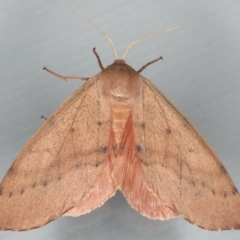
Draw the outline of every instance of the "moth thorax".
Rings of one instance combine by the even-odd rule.
[[[126,124],[131,112],[131,106],[125,102],[126,103],[121,102],[123,103],[113,104],[111,107],[112,126],[113,131],[114,135],[115,141],[118,147],[121,142],[123,132],[125,128]]]

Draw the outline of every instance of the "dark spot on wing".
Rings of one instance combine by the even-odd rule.
[[[48,183],[47,183],[46,179],[43,183],[43,186],[46,187]]]
[[[106,153],[107,151],[107,147],[100,147],[98,150],[99,153]]]
[[[101,161],[96,162],[95,166],[98,167],[105,161],[103,160]]]
[[[10,199],[13,193],[11,191],[9,194],[9,197]]]
[[[220,165],[220,170],[222,174],[227,174],[227,172],[224,166],[222,165]]]
[[[191,182],[191,183],[195,188],[195,183],[192,179]]]
[[[85,167],[90,166],[94,167],[98,167],[103,163],[104,163],[105,160],[100,160],[96,162],[94,161],[96,160],[92,159],[88,162],[85,162],[84,165]]]
[[[238,191],[236,187],[234,186],[232,191],[233,195],[237,195],[238,193]]]
[[[139,145],[137,145],[137,149],[139,153],[140,152],[142,151],[142,147]]]
[[[166,130],[167,135],[168,134],[172,133],[171,132],[171,131],[168,127]]]
[[[143,121],[140,126],[141,126],[142,129],[145,129],[146,125]]]
[[[3,192],[3,188],[1,186],[0,188],[0,196],[2,196]]]
[[[214,189],[211,190],[211,191],[214,196],[216,194]]]
[[[32,188],[35,188],[36,184],[35,181],[32,185]]]
[[[192,152],[195,150],[193,148],[188,148],[190,149],[187,151]]]
[[[78,163],[74,165],[75,169],[78,169],[79,168],[79,164]]]
[[[143,165],[148,166],[149,165],[144,159],[140,159],[140,161]]]
[[[202,187],[205,187],[205,183],[203,181],[202,183]]]
[[[24,193],[24,189],[22,187],[20,194],[22,195]]]
[[[71,128],[71,132],[74,132],[75,130],[75,128]]]
[[[99,121],[96,123],[100,126],[103,124],[101,123],[103,122]]]
[[[62,180],[61,179],[61,175],[58,176],[58,181]]]
[[[13,165],[9,168],[8,173],[9,174],[11,175],[14,174],[15,167]]]
[[[227,195],[224,191],[224,197],[227,198]]]

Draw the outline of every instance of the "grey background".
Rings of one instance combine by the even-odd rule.
[[[91,48],[96,47],[105,67],[113,61],[113,54],[108,42],[81,17],[71,6],[76,5],[98,26],[107,33],[114,43],[120,58],[131,42],[143,36],[181,24],[181,28],[161,36],[149,39],[136,45],[129,53],[126,60],[136,70],[149,61],[161,55],[165,59],[147,68],[142,74],[156,84],[189,119],[209,142],[222,160],[236,185],[240,190],[240,126],[240,65],[240,0],[203,0],[199,1],[185,0],[140,1],[114,0],[87,1],[59,0],[46,1],[40,0],[31,1],[9,0],[0,2],[0,161],[0,180],[2,178],[21,149],[43,122],[39,117],[43,115],[47,117],[76,89],[82,84],[80,81],[64,82],[41,70],[45,66],[63,75],[82,76],[92,76],[100,71]],[[163,222],[150,220],[140,215],[128,205],[122,195],[119,193],[103,206],[89,214],[76,218],[64,217],[38,229],[20,233],[8,231],[0,233],[0,239],[152,239],[240,239],[240,231],[211,232],[199,228],[180,218]]]

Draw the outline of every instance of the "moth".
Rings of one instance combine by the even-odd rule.
[[[89,212],[102,205],[119,190],[123,193],[129,204],[143,215],[153,219],[158,219],[162,220],[174,218],[180,215],[190,222],[200,227],[211,230],[240,229],[240,200],[238,191],[222,163],[206,141],[174,105],[147,79],[140,74],[143,69],[152,63],[158,61],[161,57],[147,64],[137,71],[125,63],[124,58],[118,61],[115,49],[110,39],[99,29],[87,19],[90,23],[108,39],[114,50],[115,62],[104,69],[94,48],[102,72],[89,79],[53,113],[25,146],[11,166],[0,185],[0,229],[20,231],[39,227],[62,216],[78,216]],[[66,80],[84,78],[64,77],[44,68],[50,73]],[[136,42],[151,36],[162,34],[162,32],[136,40],[127,50],[126,54]]]

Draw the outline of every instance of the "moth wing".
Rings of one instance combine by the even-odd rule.
[[[133,122],[136,140],[136,144],[142,148],[139,154],[139,158],[141,171],[149,188],[157,195],[161,202],[170,208],[177,214],[181,215],[190,222],[204,228],[213,230],[224,229],[240,229],[240,201],[239,194],[232,180],[219,159],[211,148],[199,133],[190,123],[156,87],[148,80],[143,78],[142,106],[135,110],[134,123]],[[138,119],[142,119],[142,124]]]
[[[117,160],[118,163],[124,163],[123,168],[117,168],[118,179],[121,179],[121,172],[123,177],[122,180],[123,183],[120,189],[130,205],[144,216],[154,219],[159,219],[163,220],[173,218],[179,216],[173,210],[161,202],[157,195],[153,193],[152,189],[150,189],[148,185],[142,172],[139,159],[138,152],[142,149],[140,145],[136,146],[136,142],[135,137],[133,126],[132,112],[131,112],[128,119],[123,133],[122,138],[121,146],[123,146],[121,154]],[[142,107],[138,106],[134,109],[139,109]],[[135,119],[139,119],[139,115],[138,118],[135,114]]]
[[[8,171],[0,186],[0,229],[22,230],[26,230],[39,227],[57,218],[70,211],[67,215],[78,215],[89,211],[101,205],[104,201],[115,193],[111,178],[103,173],[106,168],[109,173],[108,163],[106,160],[106,154],[109,136],[109,114],[106,108],[102,102],[102,97],[99,91],[99,86],[98,81],[100,77],[97,75],[89,80],[58,108],[48,120],[43,125],[25,146]],[[79,205],[85,201],[86,204],[84,208],[76,210],[72,212],[70,210]],[[86,201],[86,199],[91,200],[93,195],[99,197],[93,201]],[[104,183],[105,191],[98,191],[95,189],[102,189]]]

